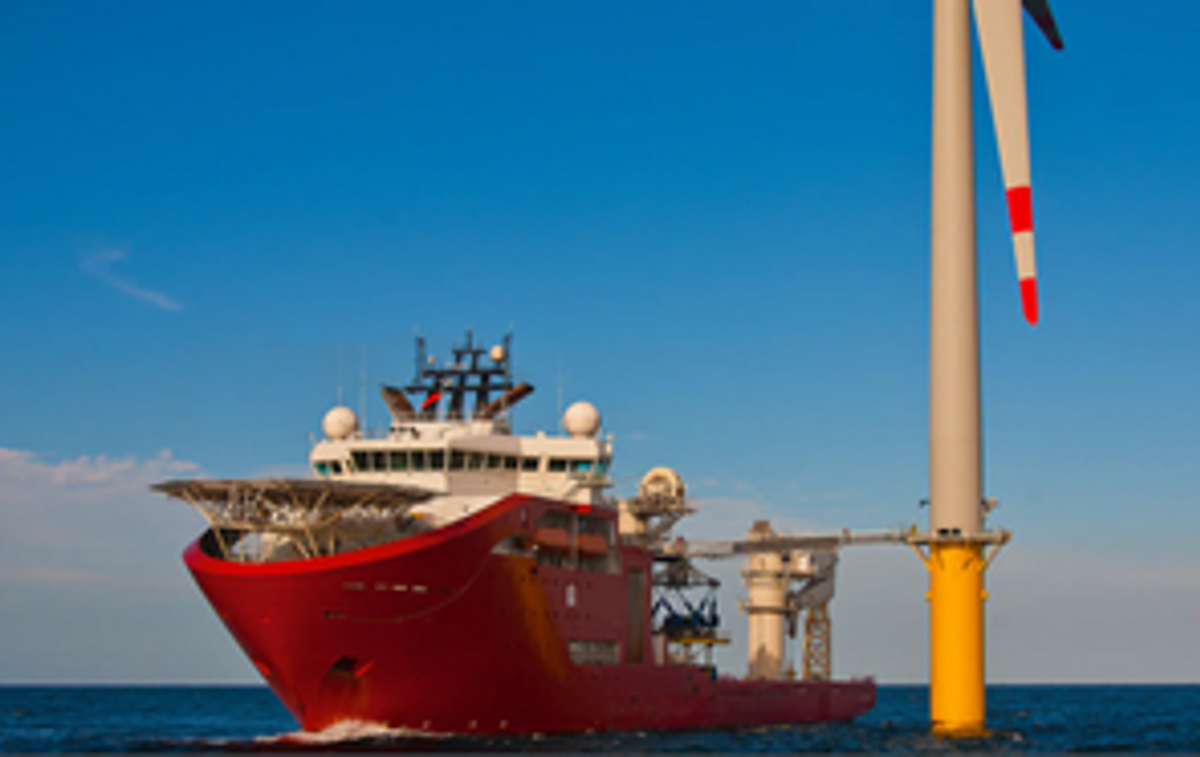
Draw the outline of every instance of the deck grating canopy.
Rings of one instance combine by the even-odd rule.
[[[433,492],[410,486],[287,479],[175,480],[152,485],[152,490],[183,500],[198,510],[212,525],[212,535],[225,559],[254,562],[334,554],[387,541],[427,528],[407,514],[412,507],[436,496]]]
[[[432,498],[433,493],[420,488],[393,484],[374,484],[337,482],[303,479],[243,479],[209,480],[173,480],[150,486],[152,490],[195,504],[202,502],[217,506],[242,505],[261,505],[269,509],[282,508],[333,511],[354,508],[404,509]]]

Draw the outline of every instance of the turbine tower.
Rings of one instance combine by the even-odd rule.
[[[989,506],[983,498],[982,472],[974,157],[972,114],[970,0],[935,0],[934,55],[932,213],[929,532],[910,541],[930,572],[930,714],[934,732],[955,737],[985,734],[983,575],[997,548],[1009,538],[1008,532],[985,530],[984,521]],[[973,0],[1006,189],[1023,312],[1032,326],[1039,318],[1034,252],[1022,21],[1022,5],[1057,50],[1063,45],[1046,0]]]

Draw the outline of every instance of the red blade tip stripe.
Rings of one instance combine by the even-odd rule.
[[[1012,233],[1016,234],[1033,230],[1033,218],[1031,194],[1031,188],[1027,186],[1019,186],[1007,189],[1007,197]]]
[[[1030,325],[1037,325],[1039,318],[1039,309],[1036,277],[1023,279],[1019,282],[1022,301],[1022,305],[1025,317]]]

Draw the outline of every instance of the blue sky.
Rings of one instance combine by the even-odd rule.
[[[186,578],[177,555],[202,522],[180,505],[146,495],[145,484],[167,475],[253,476],[300,464],[343,375],[347,398],[357,407],[365,350],[371,418],[385,417],[374,387],[410,377],[414,328],[442,352],[470,326],[486,341],[514,328],[516,366],[540,390],[516,415],[520,430],[556,427],[557,393],[596,402],[617,439],[622,494],[653,464],[679,468],[704,508],[694,533],[732,536],[760,516],[799,528],[880,527],[923,520],[925,496],[931,14],[928,2],[595,3],[80,3],[48,1],[0,10],[0,314],[0,625],[0,680],[250,680],[252,675]],[[1127,4],[1055,0],[1068,50],[1058,55],[1026,26],[1043,324],[1032,330],[1021,319],[987,99],[977,70],[977,129],[987,491],[1002,502],[993,520],[1018,535],[992,571],[990,671],[996,680],[1198,680],[1200,665],[1189,640],[1200,614],[1196,454],[1200,449],[1198,260],[1200,7],[1178,0],[1156,3],[1152,14]],[[923,681],[923,574],[909,553],[867,550],[845,554],[835,627],[838,670]]]

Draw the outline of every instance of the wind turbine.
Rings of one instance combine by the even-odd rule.
[[[970,0],[935,0],[934,55],[932,213],[929,532],[909,539],[930,572],[930,715],[934,732],[954,737],[985,734],[983,574],[1009,532],[984,530],[984,520],[989,507],[982,495],[982,469],[974,157],[972,116]],[[1022,18],[1023,6],[1055,48],[1062,49],[1062,41],[1046,0],[973,0],[1007,195],[1021,299],[1025,318],[1034,326],[1039,317],[1034,249]]]

